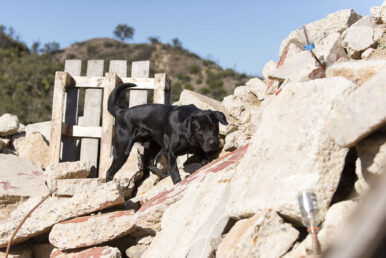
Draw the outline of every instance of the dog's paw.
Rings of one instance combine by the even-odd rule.
[[[203,167],[203,164],[199,163],[192,163],[185,165],[183,169],[184,169],[184,171],[188,173],[192,173],[196,171],[202,167]]]

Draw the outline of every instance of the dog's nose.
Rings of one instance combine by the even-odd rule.
[[[219,143],[218,142],[218,141],[213,140],[209,140],[209,145],[212,147],[217,147]]]

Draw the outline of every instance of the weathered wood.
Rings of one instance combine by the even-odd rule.
[[[164,74],[155,74],[154,89],[154,94],[153,101],[154,103],[163,104],[170,104],[170,89],[171,85],[170,80],[167,76],[167,75],[163,73]]]
[[[75,87],[79,88],[103,88],[105,83],[105,77],[98,77],[78,76],[73,76],[74,79],[76,83]],[[154,89],[154,78],[138,78],[124,77],[120,77],[122,82],[125,83],[134,83],[138,85],[138,86],[134,88],[137,90],[150,90]]]
[[[105,75],[106,82],[105,84],[103,96],[102,117],[102,134],[100,148],[100,157],[98,177],[105,178],[106,168],[107,165],[112,153],[112,149],[113,127],[114,119],[112,115],[108,112],[107,108],[108,98],[115,87],[122,82],[118,76],[125,77],[127,76],[127,61],[121,60],[111,60],[110,63],[109,70],[110,72]]]
[[[72,77],[68,73],[64,72],[56,72],[55,76],[54,89],[53,101],[52,110],[51,127],[50,140],[50,163],[56,163],[60,161],[61,142],[62,130],[62,122],[64,117],[63,112],[63,108],[65,101],[65,88],[71,84]]]
[[[86,89],[85,94],[85,98],[83,116],[83,126],[100,126],[101,117],[102,89]],[[98,162],[98,151],[99,139],[90,139],[86,138],[81,140],[80,161],[89,161],[92,167],[92,170],[90,176],[95,177],[98,170],[96,170]],[[104,64],[104,60],[89,60],[87,66],[87,76],[94,76],[99,77],[103,75]]]
[[[62,135],[68,136],[69,137],[88,138],[101,138],[102,134],[102,129],[101,127],[81,126],[76,125],[70,126],[65,125],[67,124],[63,124],[62,127]]]
[[[138,61],[132,63],[131,77],[144,78],[148,78],[150,73],[150,61]],[[130,93],[130,97],[129,106],[132,107],[137,105],[146,104],[147,102],[147,97],[148,93],[147,91],[131,90]]]
[[[64,123],[68,126],[77,124],[78,112],[79,89],[75,88],[68,88],[65,94],[65,104],[63,108],[64,116]],[[74,161],[78,159],[76,149],[77,140],[72,138],[63,137],[62,141],[61,160],[64,161]],[[73,77],[76,76],[80,76],[81,70],[82,60],[66,60],[65,62],[64,71]]]

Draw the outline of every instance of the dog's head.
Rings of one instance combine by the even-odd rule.
[[[188,139],[192,139],[199,144],[204,152],[213,152],[219,148],[219,122],[225,125],[229,124],[228,123],[225,116],[222,112],[206,110],[202,110],[193,114],[184,121],[185,132]]]

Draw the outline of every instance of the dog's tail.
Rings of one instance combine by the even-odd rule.
[[[122,94],[124,89],[132,87],[136,87],[138,85],[131,83],[124,83],[115,88],[110,95],[108,101],[108,111],[115,117],[125,109],[118,103],[121,98],[122,100]]]

